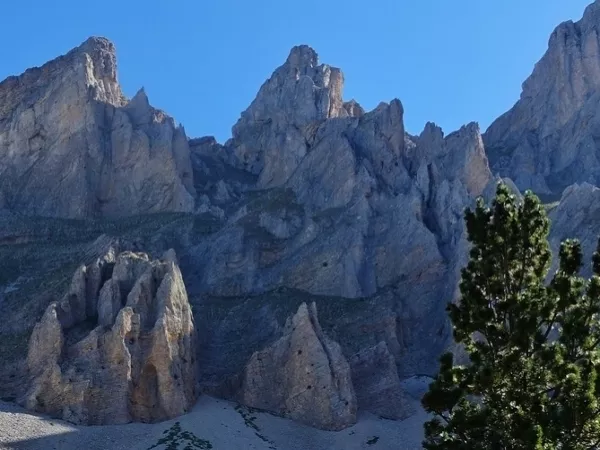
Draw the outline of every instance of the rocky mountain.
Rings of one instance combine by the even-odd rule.
[[[521,97],[512,109],[497,119],[485,133],[484,138],[487,152],[493,172],[512,178],[520,189],[531,189],[538,193],[558,198],[566,187],[573,183],[586,182],[596,185],[600,183],[600,115],[596,112],[600,94],[600,2],[596,1],[586,9],[582,19],[577,22],[568,21],[558,26],[551,35],[546,53],[536,65],[531,76],[524,82]]]
[[[24,214],[72,218],[101,217],[170,211],[193,211],[195,195],[188,143],[184,130],[162,112],[151,107],[142,89],[130,101],[125,98],[117,81],[115,46],[104,38],[90,38],[79,47],[39,68],[30,69],[18,77],[10,77],[0,83],[0,207]]]
[[[220,144],[211,136],[189,139],[170,117],[150,106],[143,89],[131,100],[124,99],[117,81],[114,46],[104,38],[92,38],[63,57],[0,83],[0,311],[4,319],[0,327],[0,396],[18,399],[30,408],[82,423],[116,423],[163,420],[188,410],[198,390],[325,429],[336,430],[352,425],[362,411],[398,421],[416,412],[406,388],[408,379],[434,375],[439,354],[454,347],[444,306],[456,299],[460,272],[468,256],[462,212],[480,195],[490,199],[501,176],[515,190],[526,188],[554,197],[570,184],[558,204],[547,205],[553,222],[551,240],[554,249],[564,237],[581,237],[589,253],[600,228],[594,216],[598,203],[594,101],[600,76],[596,71],[600,0],[588,8],[581,22],[562,24],[550,39],[550,48],[525,85],[521,100],[482,135],[476,122],[448,134],[430,122],[418,136],[405,131],[403,105],[397,98],[366,112],[356,101],[343,99],[344,78],[341,70],[319,62],[316,51],[307,46],[294,47],[285,61],[260,88],[256,97],[232,129],[232,139]]]
[[[50,266],[52,270],[21,270],[0,307],[9,317],[20,318],[0,330],[9,343],[28,337],[37,318],[46,325],[55,307],[47,306],[67,285],[64,264],[49,264],[39,249],[39,239],[50,239],[57,254],[72,254],[81,247],[85,258],[102,258],[104,245],[95,244],[94,230],[128,241],[126,248],[158,255],[174,246],[198,327],[198,380],[203,391],[276,412],[322,428],[337,429],[354,423],[357,407],[391,418],[402,418],[411,413],[400,384],[405,377],[435,373],[437,356],[452,342],[444,305],[455,298],[459,271],[465,256],[463,209],[493,184],[478,125],[471,124],[447,136],[432,123],[417,137],[405,133],[402,102],[394,100],[366,113],[355,101],[344,102],[342,70],[319,63],[316,51],[306,46],[293,47],[285,63],[275,71],[233,128],[233,138],[221,145],[209,137],[190,140],[162,113],[150,107],[142,90],[131,101],[124,100],[116,79],[114,46],[103,38],[93,38],[65,56],[2,83],[6,151],[2,160],[7,174],[28,173],[17,191],[13,182],[2,184],[4,207],[10,211],[5,242],[25,242],[35,267]],[[110,327],[126,302],[113,291],[118,283],[103,279],[86,297],[89,304],[72,323],[44,327],[56,331],[55,353],[75,355],[59,369],[67,372],[80,363],[77,349],[91,340],[111,339],[96,330],[67,345],[59,333],[94,316],[101,326]],[[89,424],[109,420],[87,403],[84,384],[99,385],[103,381],[84,372],[65,384],[57,374],[48,392],[78,392],[59,397],[73,412],[61,416]],[[4,369],[10,395],[23,396],[23,387],[13,381],[15,372],[38,369],[18,359]],[[23,214],[82,218],[81,226],[54,219],[36,219],[39,232],[15,218]],[[157,403],[155,412],[111,414],[111,419],[121,421],[164,417]],[[142,216],[124,232],[111,217],[152,212],[164,215]],[[40,144],[37,157],[26,144],[39,127],[48,138]],[[27,400],[29,407],[59,414],[60,405]],[[63,182],[43,190],[38,183],[52,182],[51,171],[61,169]],[[281,352],[303,332],[299,348],[302,357]],[[316,364],[311,380],[297,371],[308,364]],[[69,176],[64,176],[65,157],[76,152],[82,159],[69,159]],[[25,166],[36,158],[49,158],[53,164]],[[263,369],[266,362],[285,371],[280,374]],[[151,233],[141,232],[144,223],[158,223]],[[263,387],[280,385],[281,390],[265,393]],[[42,287],[48,283],[57,288],[44,295]],[[297,397],[304,384],[316,387]],[[31,115],[33,129],[21,126]],[[49,106],[58,117],[41,114]],[[314,311],[314,301],[322,314],[319,322]],[[101,351],[94,360],[111,359]],[[324,410],[308,407],[317,400]],[[125,387],[121,399],[133,396]],[[132,368],[133,385],[145,383],[136,379]],[[21,292],[33,292],[25,302]],[[67,233],[69,246],[61,244]],[[48,376],[43,370],[36,380]],[[190,212],[169,216],[168,212]]]
[[[222,227],[208,238],[191,244],[181,255],[182,267],[193,299],[254,296],[261,299],[280,288],[297,290],[306,294],[351,299],[372,305],[372,313],[352,318],[348,327],[363,328],[360,339],[345,339],[340,343],[347,361],[383,342],[403,377],[435,372],[437,355],[446,348],[451,338],[444,306],[453,299],[465,253],[463,209],[496,180],[491,177],[478,125],[472,124],[446,136],[439,127],[429,123],[419,137],[405,133],[402,104],[396,99],[369,112],[342,100],[343,77],[339,69],[319,64],[315,51],[307,47],[294,47],[286,61],[260,89],[256,99],[234,127],[234,138],[222,145],[207,137],[193,142],[191,160],[202,162],[202,174],[210,167],[220,167],[226,177],[208,182],[206,202],[227,210]],[[282,337],[282,322],[274,318],[274,311],[242,302],[237,313],[257,323],[253,328],[262,330],[255,345],[262,349],[269,337]],[[223,348],[233,335],[250,332],[231,314],[220,325],[206,324],[208,354]],[[229,387],[217,387],[213,384],[234,377],[243,369],[243,362],[229,355],[216,371],[201,368],[201,381],[226,397]],[[405,413],[390,403],[389,409],[400,417]],[[240,170],[256,178],[240,180]],[[368,382],[364,366],[358,382]],[[339,306],[350,316],[350,303]],[[293,313],[290,305],[283,320]],[[321,311],[323,300],[316,300]],[[245,335],[246,343],[255,339]]]

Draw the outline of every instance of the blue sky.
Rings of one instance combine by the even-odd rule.
[[[570,19],[579,20],[589,0],[375,0],[368,2],[357,0],[173,0],[104,0],[100,2],[83,2],[79,0],[31,0],[27,2],[7,2],[2,7],[3,23],[0,29],[0,79],[40,64],[78,45],[93,34],[110,38],[117,46],[120,80],[126,94],[131,97],[143,85],[152,104],[164,110],[184,125],[189,136],[215,135],[221,142],[230,137],[231,127],[275,68],[283,63],[293,45],[308,44],[316,48],[322,62],[342,68],[346,77],[345,99],[354,98],[367,109],[373,109],[379,102],[400,98],[404,105],[407,131],[418,134],[428,120],[435,122],[449,132],[470,121],[478,121],[484,129],[519,98],[521,84],[545,50],[550,33],[558,23]]]

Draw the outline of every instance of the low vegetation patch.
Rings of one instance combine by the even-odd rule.
[[[213,447],[210,441],[199,438],[193,433],[188,431],[183,431],[179,422],[175,422],[171,428],[164,431],[165,436],[158,440],[157,443],[147,449],[150,450],[161,447],[161,450],[209,450],[213,448]]]
[[[370,446],[374,445],[378,442],[380,438],[378,436],[374,436],[370,438],[366,441],[366,444]]]

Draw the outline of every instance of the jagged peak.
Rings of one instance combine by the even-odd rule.
[[[549,46],[551,46],[561,38],[565,41],[565,38],[574,37],[578,39],[589,31],[589,30],[598,29],[600,25],[600,0],[597,0],[586,7],[586,8],[581,19],[577,21],[569,20],[560,23],[553,31],[549,40]]]
[[[115,54],[116,50],[115,46],[113,42],[107,38],[98,36],[92,36],[87,39],[79,46],[72,50],[73,52],[77,52],[94,53],[100,51],[108,52]]]
[[[319,60],[317,52],[311,47],[307,45],[299,45],[292,48],[286,61],[287,65],[294,69],[305,70],[309,68],[313,68],[319,65]]]
[[[145,105],[150,106],[148,97],[144,87],[141,87],[136,93],[129,103],[131,104],[140,105]]]
[[[478,122],[471,122],[467,124],[460,127],[461,128],[453,132],[448,134],[445,138],[446,141],[457,139],[465,139],[471,142],[476,142],[482,141],[482,135],[481,132],[480,127]],[[483,143],[481,142],[482,147]]]
[[[462,133],[477,134],[481,134],[480,126],[478,122],[474,121],[472,121],[465,125],[461,126],[461,128],[456,132]]]
[[[389,102],[382,101],[372,110],[368,113],[370,114],[374,113],[375,114],[385,111],[391,110],[398,113],[398,114],[403,115],[404,113],[404,108],[402,102],[398,98],[394,98]]]
[[[343,103],[343,105],[350,117],[361,117],[365,114],[365,110],[364,109],[356,100],[352,99],[348,101]]]
[[[428,121],[420,135],[421,138],[428,135],[438,135],[443,138],[444,134],[443,129],[438,125],[434,122],[430,121]]]
[[[30,77],[35,75],[39,75],[43,72],[49,73],[54,71],[55,68],[61,65],[67,66],[73,59],[82,54],[88,54],[93,61],[102,63],[98,65],[104,66],[109,69],[114,80],[116,81],[116,49],[113,43],[109,39],[102,37],[90,37],[81,44],[64,54],[44,63],[42,66],[35,66],[27,69],[20,75],[9,76],[5,80],[0,82],[0,85],[23,77]]]

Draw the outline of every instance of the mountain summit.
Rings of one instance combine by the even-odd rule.
[[[563,189],[572,183],[585,181],[595,184],[600,183],[600,115],[597,111],[597,105],[600,101],[600,0],[587,7],[581,20],[577,22],[568,21],[559,25],[551,35],[546,53],[536,65],[531,76],[524,82],[521,97],[514,107],[495,121],[485,133],[484,140],[493,171],[512,178],[520,189],[532,189],[538,193],[559,196]]]

